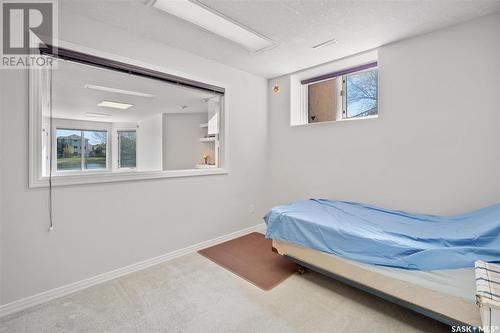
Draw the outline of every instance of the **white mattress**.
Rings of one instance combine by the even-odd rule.
[[[475,279],[474,268],[452,269],[445,270],[425,271],[408,270],[402,269],[371,265],[359,263],[354,261],[348,260],[352,264],[371,270],[384,275],[411,283],[421,287],[463,298],[470,300],[475,301],[476,283]]]

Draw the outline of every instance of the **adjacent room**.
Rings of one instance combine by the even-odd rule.
[[[44,95],[49,96],[51,90],[51,103],[42,109],[41,130],[43,135],[41,177],[101,172],[105,173],[176,170],[207,168],[217,168],[218,156],[218,121],[223,94],[215,92],[181,86],[152,79],[70,61],[66,60],[54,59],[53,64],[58,68],[39,86]],[[55,157],[48,158],[50,150]],[[118,84],[122,89],[112,88]],[[52,148],[47,147],[52,143]]]
[[[371,1],[217,0],[0,0],[2,22],[0,83],[0,332],[500,332],[500,0],[375,0]]]

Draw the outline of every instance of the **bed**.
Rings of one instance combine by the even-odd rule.
[[[317,199],[312,199],[286,205],[274,207],[264,218],[268,226],[266,237],[272,239],[273,250],[298,264],[351,285],[449,325],[464,325],[481,326],[481,319],[475,295],[474,261],[480,259],[496,263],[500,258],[500,242],[498,228],[500,224],[500,204],[470,213],[451,217],[412,214],[355,203]]]

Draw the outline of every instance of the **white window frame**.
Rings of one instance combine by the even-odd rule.
[[[342,123],[361,120],[368,120],[381,118],[380,97],[377,102],[378,106],[378,111],[377,115],[357,118],[351,118],[341,119],[342,115],[337,112],[337,120],[318,122],[309,122],[308,101],[308,85],[313,83],[303,84],[301,81],[331,73],[339,72],[345,69],[353,68],[365,64],[373,63],[378,61],[378,50],[374,49],[328,63],[297,72],[289,75],[290,97],[289,95],[290,109],[289,125],[292,127],[301,126],[341,126]],[[381,87],[378,84],[378,89]],[[373,67],[379,69],[380,67]]]
[[[307,113],[307,124],[314,124],[354,120],[369,119],[378,118],[378,97],[377,100],[377,114],[361,117],[347,117],[347,77],[358,74],[371,71],[377,71],[378,76],[378,67],[373,67],[371,68],[365,69],[347,74],[336,77],[318,81],[302,85],[305,102],[304,106],[307,110],[303,111]],[[308,105],[309,97],[309,86],[319,83],[324,82],[332,81],[334,80],[338,81],[336,86],[340,88],[336,91],[338,99],[340,96],[340,100],[341,101],[337,102],[336,111],[336,119],[320,122],[310,122],[309,109]],[[377,96],[378,94],[378,82],[377,84]]]
[[[51,177],[42,174],[42,164],[45,158],[42,154],[42,116],[50,106],[50,98],[43,91],[50,79],[50,71],[46,69],[34,68],[29,69],[29,188],[48,187],[50,182],[52,186],[63,186],[85,184],[144,180],[215,175],[229,174],[228,151],[228,138],[226,125],[228,120],[226,109],[227,93],[228,89],[224,83],[214,81],[189,75],[175,70],[149,64],[143,62],[70,43],[63,41],[58,41],[58,46],[95,56],[131,64],[140,67],[179,76],[184,78],[217,86],[225,89],[226,93],[221,96],[221,104],[219,122],[219,141],[220,145],[219,152],[218,168],[202,169],[168,170],[148,171],[126,170],[119,172],[93,172],[73,174],[57,174],[51,173]],[[106,149],[111,149],[111,145]]]
[[[111,172],[111,145],[110,132],[109,128],[89,125],[81,125],[78,121],[60,120],[56,120],[52,130],[52,137],[54,138],[52,141],[52,174],[56,176],[86,174],[96,173]],[[85,155],[82,149],[81,164],[81,170],[57,170],[57,130],[71,130],[84,132],[85,131],[95,131],[106,132],[106,169],[85,169],[84,166]],[[83,147],[83,134],[80,139]]]

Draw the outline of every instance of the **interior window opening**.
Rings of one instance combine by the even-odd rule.
[[[37,166],[40,177],[58,177],[95,174],[162,172],[186,170],[217,169],[222,167],[221,151],[223,147],[223,138],[222,134],[224,93],[206,88],[195,86],[194,81],[185,80],[182,84],[143,75],[133,74],[97,65],[54,57],[53,61],[56,65],[37,81],[41,104],[39,109],[40,113],[38,150],[35,155],[39,156]]]

